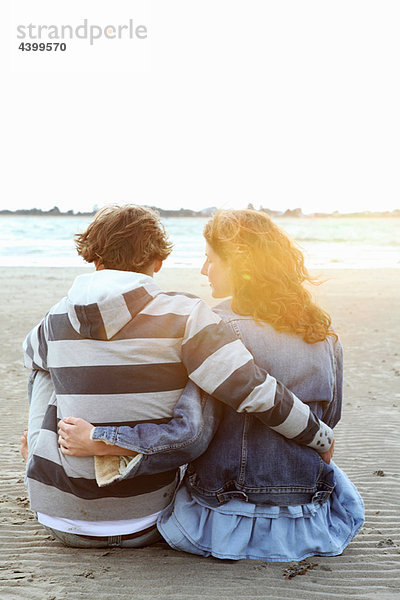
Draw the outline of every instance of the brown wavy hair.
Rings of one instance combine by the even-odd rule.
[[[337,338],[331,327],[331,320],[329,315],[313,301],[310,292],[302,285],[307,282],[317,285],[321,282],[311,276],[305,266],[303,254],[285,232],[278,227],[266,213],[250,210],[221,210],[216,213],[205,226],[204,233],[205,239],[217,255],[225,262],[230,270],[233,292],[231,304],[233,312],[241,315],[252,316],[255,320],[268,322],[278,331],[300,335],[309,344],[325,340],[329,336]]]
[[[167,234],[158,214],[149,208],[129,204],[120,206],[116,205],[107,206],[99,211],[85,232],[75,235],[75,242],[78,254],[87,262],[97,262],[107,269],[142,272],[156,259],[165,260],[172,250],[172,244],[169,240]]]

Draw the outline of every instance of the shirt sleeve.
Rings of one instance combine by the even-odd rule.
[[[24,366],[32,370],[41,370],[48,371],[47,362],[47,353],[48,349],[47,340],[47,315],[37,326],[32,329],[23,342],[24,360]]]
[[[332,427],[335,427],[341,418],[343,394],[343,350],[339,339],[334,342],[332,342],[334,347],[333,356],[334,366],[334,382],[332,399],[328,406],[325,409],[321,417],[326,423]]]
[[[206,392],[239,412],[251,413],[265,424],[285,437],[302,445],[306,445],[320,452],[326,452],[333,442],[333,433],[330,427],[318,419],[308,406],[280,382],[256,365],[252,356],[241,341],[235,336],[230,327],[203,302],[199,300],[193,308],[187,321],[182,346],[182,358],[190,379]]]

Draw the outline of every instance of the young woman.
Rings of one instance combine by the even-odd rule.
[[[249,558],[276,561],[300,560],[315,554],[330,556],[340,554],[361,527],[364,517],[363,502],[357,490],[344,473],[331,462],[331,473],[314,451],[292,443],[278,434],[259,425],[253,417],[236,413],[224,406],[221,422],[206,452],[189,465],[184,482],[171,505],[159,519],[159,531],[172,547],[194,553],[232,559]],[[205,227],[206,259],[201,272],[208,277],[214,298],[232,297],[216,309],[252,353],[257,363],[272,374],[312,407],[318,416],[333,428],[340,418],[342,398],[342,349],[328,314],[315,304],[304,284],[313,282],[304,264],[303,256],[286,234],[263,212],[240,210],[218,212]]]
[[[328,466],[314,450],[294,443],[266,427],[251,415],[238,413],[216,404],[218,426],[210,417],[204,430],[214,427],[216,432],[204,453],[190,463],[173,503],[163,512],[158,522],[159,531],[173,548],[205,556],[234,559],[249,558],[276,561],[300,560],[315,554],[329,556],[340,554],[361,527],[364,515],[362,498],[345,474],[331,462]],[[342,395],[342,350],[327,313],[314,303],[303,283],[313,281],[305,268],[303,255],[283,232],[262,211],[219,211],[205,227],[206,257],[202,272],[209,280],[213,296],[217,298],[231,297],[215,309],[248,348],[259,365],[288,387],[332,428],[340,418]],[[184,448],[191,447],[179,435],[179,426],[143,424],[133,428],[130,443],[125,447],[146,454],[142,466],[130,473],[145,474],[147,464],[155,470],[170,469],[174,461],[183,460]],[[66,430],[70,437],[63,450],[70,453],[74,434],[71,427],[61,423],[61,443]],[[277,425],[284,420],[284,415],[275,414],[273,420]],[[195,445],[201,436],[197,430],[190,440]],[[194,403],[195,391],[189,386],[186,401],[192,393]],[[162,431],[156,444],[157,428]],[[179,442],[173,446],[174,435]]]

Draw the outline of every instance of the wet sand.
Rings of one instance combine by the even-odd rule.
[[[87,269],[27,268],[0,268],[1,337],[0,410],[1,479],[0,502],[0,597],[7,599],[54,600],[165,599],[197,600],[233,598],[237,599],[314,600],[353,598],[359,600],[394,600],[400,597],[400,309],[400,270],[328,270],[321,273],[330,280],[313,291],[320,302],[331,314],[345,350],[345,372],[343,418],[336,430],[335,462],[346,471],[363,496],[366,507],[366,522],[361,532],[350,544],[341,556],[333,558],[307,558],[305,573],[288,579],[286,569],[296,563],[269,563],[247,560],[233,562],[202,558],[174,551],[164,544],[138,550],[86,550],[70,549],[53,540],[37,523],[30,509],[23,482],[24,464],[19,454],[19,437],[27,421],[26,381],[27,373],[22,366],[21,343],[25,335],[57,300],[66,293],[75,275]],[[165,269],[155,278],[165,290],[185,290],[198,295],[211,302],[207,281],[192,270]]]

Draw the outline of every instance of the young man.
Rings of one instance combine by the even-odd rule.
[[[31,446],[27,470],[27,484],[33,510],[37,512],[38,520],[66,544],[77,546],[145,545],[157,539],[155,525],[158,515],[169,503],[176,487],[177,474],[175,470],[125,479],[140,457],[100,457],[105,444],[114,444],[116,456],[124,445],[126,428],[142,422],[164,423],[172,417],[174,408],[189,378],[204,391],[238,411],[256,413],[258,418],[283,435],[322,452],[329,450],[333,440],[332,430],[317,419],[304,404],[282,385],[255,365],[251,354],[214,312],[201,300],[188,294],[163,292],[151,279],[171,250],[164,228],[155,212],[142,207],[127,205],[102,209],[84,233],[76,236],[77,251],[87,262],[95,264],[97,271],[77,277],[67,297],[62,299],[31,332],[25,341],[25,365],[33,371],[34,377],[30,424],[36,423],[30,433]],[[60,451],[57,432],[59,421],[71,415],[96,425],[90,435],[96,448],[95,458],[70,456],[67,449]],[[43,415],[43,397],[50,394],[48,373],[54,388],[38,434],[37,425]]]

